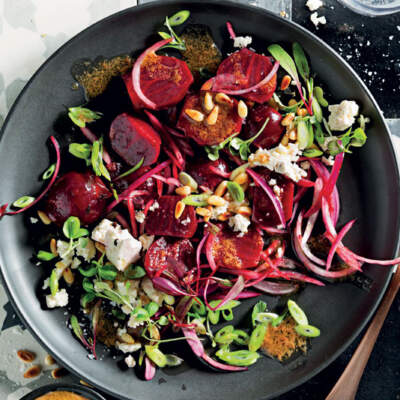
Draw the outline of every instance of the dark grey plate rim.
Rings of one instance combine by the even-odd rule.
[[[248,4],[234,3],[228,0],[215,1],[209,0],[208,3],[217,3],[222,6],[240,8],[264,15],[275,20],[284,25],[292,26],[326,49],[337,59],[342,63],[365,93],[377,111],[379,118],[385,129],[382,133],[389,138],[392,155],[397,162],[395,167],[397,179],[396,186],[400,189],[399,158],[395,151],[389,129],[379,106],[368,88],[350,65],[337,52],[321,39],[311,32],[297,23],[281,17],[267,10]],[[86,28],[71,38],[51,55],[38,69],[28,81],[10,109],[0,131],[0,142],[8,123],[21,98],[39,73],[58,55],[88,31],[109,20],[116,18],[127,13],[131,13],[138,9],[151,8],[155,6],[180,4],[179,0],[159,0],[152,2],[127,8],[102,19]],[[13,291],[5,278],[5,268],[2,261],[2,256],[0,253],[0,274],[7,294],[18,316],[32,335],[37,339],[39,343],[55,357],[57,361],[75,375],[81,378],[110,395],[115,396],[116,394],[94,378],[89,378],[81,371],[64,364],[58,350],[43,341],[33,328],[27,322],[28,318],[24,315],[24,311],[19,308],[18,302],[13,296]],[[392,276],[391,272],[386,278],[383,288],[374,305],[367,314],[362,323],[356,328],[351,336],[336,351],[332,356],[311,372],[283,389],[260,399],[261,400],[281,395],[299,386],[312,378],[324,369],[340,356],[362,331],[370,320],[378,307],[386,291]],[[393,244],[393,257],[398,253],[400,242],[400,230]],[[196,0],[191,2],[204,5],[205,1]]]

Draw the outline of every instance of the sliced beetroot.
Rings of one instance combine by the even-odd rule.
[[[135,118],[125,113],[124,113],[117,116],[112,123],[110,129],[110,139],[113,150],[128,164],[132,166],[136,165],[144,156],[144,166],[153,164],[158,158],[160,152],[161,140],[157,132],[147,123],[137,118]]]
[[[177,104],[183,99],[193,81],[193,77],[186,63],[176,58],[167,56],[158,56],[153,53],[146,56],[141,66],[140,79],[140,87],[145,96],[157,105],[157,109],[163,109]],[[130,72],[123,76],[124,81],[133,105],[135,109],[147,108],[139,98],[133,87],[132,80],[132,73]]]
[[[197,227],[197,222],[195,210],[193,206],[186,206],[182,214],[179,219],[175,218],[175,212],[176,204],[181,198],[180,196],[169,195],[165,196],[161,196],[157,201],[159,205],[158,209],[154,206],[152,211],[149,211],[145,220],[145,233],[152,235],[157,235],[178,237],[185,238],[190,238],[195,234]]]
[[[232,269],[252,268],[258,264],[263,247],[263,240],[261,235],[254,229],[249,229],[249,231],[242,236],[228,228],[224,227],[215,235],[209,238],[206,246],[211,246],[212,255],[213,255],[216,266]]]
[[[283,126],[281,125],[282,115],[276,110],[266,104],[260,104],[251,109],[244,128],[245,138],[249,138],[257,134],[262,127],[266,119],[269,119],[268,123],[262,132],[253,143],[259,147],[267,149],[273,147],[279,143],[283,132]]]
[[[205,90],[197,94],[188,95],[185,100],[181,113],[178,120],[177,127],[185,132],[185,135],[193,139],[200,145],[215,145],[222,142],[234,133],[239,133],[242,127],[242,121],[237,112],[237,101],[232,98],[232,102],[230,104],[218,105],[219,108],[218,117],[215,124],[207,124],[207,115],[204,111],[203,106],[205,93]],[[187,115],[186,110],[195,110],[200,112],[205,115],[203,121],[198,122],[194,120]],[[215,98],[215,92],[211,95]]]
[[[215,171],[220,171],[222,175],[223,173],[227,173],[229,169],[227,163],[223,159],[219,158],[218,160],[214,161],[206,160],[202,160],[188,164],[187,169],[186,168],[188,174],[191,175],[198,184],[205,186],[212,190],[221,182],[224,178]]]
[[[273,65],[268,57],[258,54],[246,48],[243,48],[223,60],[218,69],[217,74],[213,83],[213,91],[233,90],[237,90],[249,88],[255,85],[268,75]],[[254,91],[241,95],[245,98],[260,103],[265,103],[271,98],[276,88],[277,78],[275,74],[270,81],[260,88]]]
[[[153,178],[149,178],[141,185],[135,190],[139,192],[145,191],[149,193],[133,196],[133,202],[136,207],[142,208],[148,201],[157,197],[157,193],[156,180]],[[152,167],[146,166],[140,168],[136,171],[129,175],[113,182],[114,186],[118,192],[122,192],[126,190],[130,184],[134,182],[144,174],[152,169],[150,168]]]
[[[169,260],[172,259],[180,262],[188,268],[194,267],[195,263],[195,252],[192,244],[188,239],[184,239],[176,241],[170,238],[160,237],[150,247],[146,253],[144,264],[147,273],[151,278],[155,275],[157,271],[162,270],[162,271],[167,270],[175,275],[174,269]]]
[[[275,227],[280,225],[280,220],[269,197],[268,197],[263,189],[259,187],[252,187],[253,205],[253,209],[252,220],[264,227]],[[282,204],[286,222],[291,218],[293,209],[294,187],[294,183],[282,175],[266,170],[262,175],[268,184],[273,188],[275,185],[272,185],[273,181],[276,181],[276,185],[279,188],[279,198]]]
[[[60,226],[69,216],[75,216],[79,218],[82,224],[86,225],[96,221],[104,213],[107,203],[107,201],[112,195],[100,178],[90,172],[80,173],[72,171],[58,179],[49,193],[44,210],[50,219]]]

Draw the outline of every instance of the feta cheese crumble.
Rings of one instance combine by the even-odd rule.
[[[156,201],[154,201],[152,205],[149,207],[149,211],[153,211],[159,208],[160,206],[158,202]]]
[[[135,218],[137,222],[142,223],[143,223],[145,219],[145,215],[143,211],[137,211],[135,214]]]
[[[326,20],[325,16],[323,16],[319,17],[317,12],[315,12],[311,14],[310,18],[311,22],[316,26],[314,27],[318,27],[319,24],[323,24],[322,25],[326,24]]]
[[[124,359],[125,363],[128,367],[128,368],[132,368],[135,367],[136,363],[135,359],[131,356],[133,355],[130,355],[128,356]]]
[[[259,148],[255,153],[250,155],[248,160],[250,167],[261,166],[265,167],[272,171],[282,174],[296,182],[300,180],[303,177],[307,176],[306,172],[296,164],[301,153],[297,143],[290,143],[286,146],[280,144],[276,147],[272,148],[268,150]]]
[[[50,308],[63,307],[67,305],[69,299],[68,294],[65,289],[61,289],[53,296],[50,294],[46,296],[46,304],[48,308]]]
[[[142,249],[145,251],[149,249],[153,242],[155,237],[154,235],[150,235],[144,234],[139,237],[139,241],[140,241],[142,245]],[[182,222],[183,224],[183,221]]]
[[[136,261],[140,258],[140,252],[142,247],[141,242],[135,239],[126,229],[122,229],[120,225],[112,222],[106,219],[105,219],[92,231],[92,239],[102,243],[106,249],[106,255],[109,261],[120,271],[124,271],[128,265]]]
[[[309,9],[311,11],[315,11],[321,7],[323,6],[323,2],[320,0],[308,0],[306,3],[306,5]]]
[[[125,343],[121,343],[117,341],[116,344],[117,349],[118,349],[124,353],[131,353],[136,351],[140,349],[141,348],[141,344],[139,343],[129,344]]]
[[[328,166],[333,166],[334,162],[334,158],[333,156],[329,156],[327,159],[324,155],[321,160],[324,164]]]
[[[343,100],[340,104],[330,105],[328,109],[331,113],[328,120],[328,124],[331,130],[336,131],[342,131],[347,129],[351,127],[355,122],[355,116],[357,116],[359,111],[359,107],[355,101]]]
[[[243,234],[248,232],[248,227],[250,224],[250,220],[240,214],[236,214],[235,216],[231,217],[230,217],[228,222],[230,227],[232,227],[234,232],[239,232]]]
[[[227,201],[224,205],[216,207],[213,207],[212,209],[210,218],[216,220],[217,220],[219,216],[224,214],[228,211],[228,207],[229,203]]]
[[[251,44],[252,42],[252,37],[250,36],[237,36],[234,38],[234,42],[233,46],[236,48],[244,48]]]

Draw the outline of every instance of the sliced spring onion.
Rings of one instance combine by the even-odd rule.
[[[228,344],[232,343],[235,338],[234,330],[234,326],[232,325],[227,325],[219,330],[215,335],[214,338],[215,342],[219,343],[220,344]]]
[[[249,366],[255,363],[260,356],[258,353],[247,350],[241,350],[230,352],[224,349],[221,349],[216,352],[216,354],[220,359],[228,364],[238,366]]]
[[[306,122],[302,120],[300,120],[297,125],[297,139],[299,147],[302,150],[308,147],[309,139],[309,131]]]
[[[310,337],[316,337],[320,336],[320,331],[318,328],[311,325],[305,324],[307,325],[297,325],[295,328],[296,332],[301,335],[303,336]]]
[[[230,180],[232,180],[232,181],[239,175],[243,172],[245,172],[249,165],[250,164],[246,163],[242,165],[233,170],[230,176]]]
[[[173,354],[166,354],[165,356],[166,358],[167,366],[172,367],[181,365],[183,363],[183,359]]]
[[[277,319],[279,316],[278,314],[270,312],[261,312],[256,315],[255,321],[259,322],[263,324],[272,322],[272,321]]]
[[[56,166],[56,164],[53,164],[43,173],[42,178],[44,180],[46,180],[50,178],[54,173]]]
[[[162,368],[166,366],[167,364],[167,359],[166,355],[159,350],[157,346],[153,346],[147,345],[146,344],[145,349],[146,354],[150,360],[154,362],[158,367]]]
[[[292,300],[289,300],[287,304],[288,306],[289,312],[295,321],[300,325],[308,325],[308,320],[306,315],[303,310],[299,307],[297,303]]]
[[[265,312],[267,309],[267,305],[266,303],[262,301],[258,301],[254,306],[252,312],[252,325],[255,326],[256,324],[258,314]]]
[[[211,323],[215,325],[216,324],[219,322],[220,315],[220,311],[219,310],[215,311],[209,310],[208,313],[208,319]]]
[[[56,256],[50,252],[45,251],[41,250],[40,249],[37,255],[37,258],[42,261],[49,261],[55,258]]]
[[[23,196],[21,197],[15,201],[14,200],[13,206],[19,208],[23,208],[27,206],[32,203],[35,199],[34,197],[28,196]]]
[[[252,332],[249,340],[248,347],[251,352],[256,352],[261,346],[264,340],[265,335],[267,330],[267,324],[258,324]]]
[[[249,339],[250,338],[248,334],[245,331],[237,329],[238,330],[234,330],[234,336],[235,334],[234,343],[235,343],[239,345],[248,345]]]
[[[315,117],[317,121],[317,122],[321,123],[323,118],[323,115],[322,110],[318,101],[314,98],[312,103],[312,107]]]
[[[50,276],[49,283],[51,294],[54,297],[58,291],[59,287],[57,271],[58,270],[54,269],[53,270]]]
[[[311,158],[319,157],[323,155],[323,152],[321,150],[313,148],[308,148],[310,149],[305,149],[302,154],[303,156]]]
[[[231,182],[231,181],[227,183],[227,188],[234,201],[239,202],[243,202],[245,196],[242,187],[236,182]]]
[[[236,307],[240,305],[240,302],[236,300],[230,300],[230,301],[218,308],[218,311],[228,310]],[[210,302],[209,301],[209,306],[214,309],[220,304],[222,300],[214,300]]]
[[[203,194],[195,195],[190,195],[182,199],[182,202],[187,205],[195,206],[199,207],[203,207],[208,205],[207,199],[211,196],[207,193],[201,193]]]
[[[320,105],[324,107],[328,107],[328,105],[329,105],[327,101],[324,97],[324,93],[322,88],[318,86],[315,86],[314,89],[313,93],[319,104]]]
[[[222,310],[222,314],[223,318],[227,321],[232,321],[234,317],[232,309],[227,309],[229,310]]]
[[[198,185],[196,181],[190,175],[183,171],[179,173],[179,181],[180,181],[182,185],[189,186],[194,190],[196,190],[198,189]]]
[[[169,17],[168,19],[169,25],[172,26],[178,26],[182,24],[188,19],[190,15],[190,11],[188,10],[182,10]]]
[[[91,155],[92,149],[92,145],[85,143],[71,143],[69,146],[69,153],[78,158],[86,160],[89,160]]]

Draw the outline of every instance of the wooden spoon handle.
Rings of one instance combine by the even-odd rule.
[[[391,305],[400,287],[400,265],[397,270],[392,279],[389,287],[369,327],[347,366],[337,382],[325,400],[354,400],[359,384],[361,378],[375,343]]]

